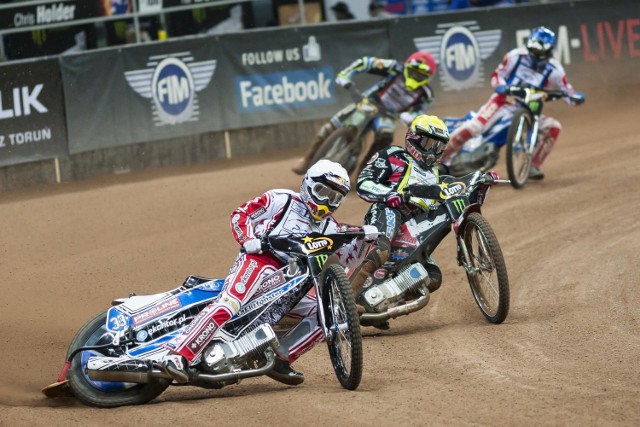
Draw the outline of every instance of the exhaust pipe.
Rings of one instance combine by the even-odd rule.
[[[430,293],[428,293],[411,302],[403,305],[391,308],[382,313],[363,313],[360,317],[360,324],[363,326],[371,326],[387,320],[391,318],[398,318],[396,317],[407,315],[423,308],[429,303]]]
[[[136,372],[128,371],[119,371],[97,370],[88,369],[86,372],[91,380],[96,381],[122,382],[146,384],[152,379],[173,379],[162,371],[155,369],[148,371],[140,371]],[[273,352],[267,353],[267,363],[261,368],[221,374],[206,374],[199,372],[189,375],[189,384],[197,381],[212,382],[221,382],[232,381],[236,382],[245,378],[255,377],[263,375],[269,372],[274,368],[276,358]]]

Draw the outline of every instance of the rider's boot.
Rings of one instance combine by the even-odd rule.
[[[532,180],[540,180],[544,179],[544,173],[538,168],[532,165],[529,172],[528,178]]]
[[[389,256],[390,250],[390,242],[388,237],[384,235],[380,235],[377,240],[375,246],[369,252],[357,271],[353,275],[350,280],[351,287],[354,297],[358,296],[362,290],[364,284],[371,274],[385,263]]]
[[[187,363],[184,357],[178,354],[167,354],[160,363],[160,369],[172,378],[175,382],[180,383],[186,383],[190,380],[187,371]]]
[[[284,384],[291,385],[298,385],[304,383],[304,375],[301,373],[293,369],[288,361],[277,357],[275,362],[275,366],[272,371],[267,374],[268,377]]]
[[[326,138],[335,128],[330,122],[323,125],[315,137],[304,158],[300,159],[298,163],[292,169],[293,172],[299,175],[304,175],[310,166],[310,163],[315,155],[317,151],[322,144]]]

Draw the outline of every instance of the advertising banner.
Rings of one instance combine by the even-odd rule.
[[[258,33],[229,35],[221,45],[225,59],[225,66],[220,68],[220,77],[225,83],[221,88],[226,105],[221,111],[224,124],[229,128],[252,127],[257,125],[316,119],[330,116],[351,101],[349,93],[335,84],[334,80],[339,71],[364,55],[388,57],[390,50],[386,26],[373,24],[369,25],[330,27],[323,26],[291,29],[265,33],[263,38]],[[361,84],[363,90],[376,79],[363,79],[356,82]]]
[[[0,65],[0,167],[32,161],[49,159],[67,154],[65,122],[61,78],[57,59],[49,59],[11,64]]]
[[[16,28],[39,26],[62,23],[70,23],[82,19],[127,14],[132,12],[132,0],[61,0],[56,2],[28,5],[23,2],[19,3],[15,7],[3,8],[0,14],[0,31]]]
[[[258,33],[212,36],[75,55],[65,55],[60,59],[68,121],[69,149],[71,153],[221,130],[314,119],[330,116],[352,100],[343,88],[336,90],[335,75],[361,55],[389,56],[389,46],[385,26],[356,28],[348,26],[340,29],[325,27],[264,32],[265,38]]]
[[[202,38],[168,43],[156,43],[122,49],[60,57],[68,121],[69,151],[74,153],[96,149],[203,133],[224,127],[218,111],[225,107],[218,88],[224,84],[217,76],[217,68],[220,63],[220,53],[216,44]]]
[[[426,50],[433,54],[438,64],[438,74],[432,84],[440,95],[437,102],[457,102],[482,89],[485,94],[489,86],[489,77],[509,50],[524,46],[533,26],[546,25],[557,33],[558,39],[555,56],[564,67],[570,80],[577,89],[594,84],[615,86],[640,83],[640,73],[631,71],[640,67],[640,11],[636,0],[614,0],[609,2],[586,1],[539,5],[522,5],[517,7],[477,9],[467,12],[406,18],[390,23],[392,53],[395,58],[402,58],[416,50]]]

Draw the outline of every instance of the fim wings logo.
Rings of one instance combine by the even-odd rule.
[[[498,29],[481,31],[477,21],[464,21],[466,22],[438,24],[436,31],[436,36],[414,38],[414,43],[417,49],[428,51],[433,55],[440,67],[441,84],[445,90],[462,90],[473,87],[482,87],[484,82],[484,69],[482,60],[486,59],[493,54],[501,40],[502,30]]]
[[[217,60],[195,62],[190,52],[169,55],[152,56],[146,64],[148,68],[124,72],[125,78],[131,88],[141,97],[152,100],[152,107],[153,119],[156,126],[161,126],[167,124],[172,125],[190,121],[197,121],[199,115],[198,100],[196,93],[201,91],[208,86],[215,71]]]

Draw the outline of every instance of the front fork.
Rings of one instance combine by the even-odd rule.
[[[482,266],[475,266],[472,259],[463,236],[466,224],[462,224],[460,228],[461,233],[456,236],[458,248],[457,260],[458,264],[463,267],[469,276],[474,277],[478,272],[482,270]],[[486,243],[482,235],[478,234],[477,236],[478,246],[481,253],[477,254],[477,256],[488,253],[488,248],[486,247]]]
[[[312,278],[317,298],[317,303],[318,319],[324,335],[325,341],[330,342],[333,340],[334,335],[334,331],[327,326],[325,311],[322,292],[321,285],[319,278],[321,276],[314,276]]]

